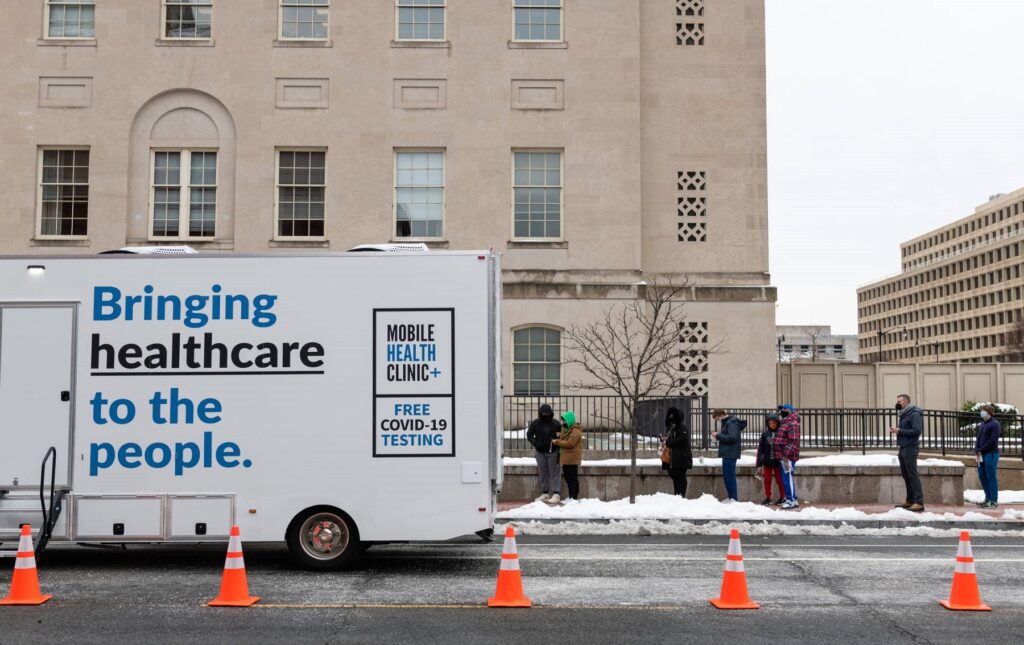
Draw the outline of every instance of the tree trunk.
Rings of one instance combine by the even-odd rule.
[[[637,432],[635,412],[635,405],[634,411],[630,416],[630,471],[629,494],[629,504],[635,504],[636,492],[636,466],[637,444]]]

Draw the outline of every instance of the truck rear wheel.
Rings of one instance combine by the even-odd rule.
[[[355,524],[347,514],[329,507],[316,507],[302,512],[293,519],[287,530],[286,539],[291,556],[300,567],[311,570],[334,570],[346,568],[352,564],[366,548],[360,541],[358,530]]]

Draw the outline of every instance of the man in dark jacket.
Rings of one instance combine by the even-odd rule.
[[[543,403],[539,408],[538,418],[532,421],[528,428],[526,435],[528,441],[534,448],[538,474],[538,480],[542,493],[536,501],[555,503],[560,501],[559,493],[561,489],[561,469],[559,465],[558,450],[552,443],[553,439],[557,438],[561,428],[561,423],[555,420],[552,406]]]
[[[898,427],[891,427],[890,432],[896,436],[899,453],[898,457],[902,476],[907,490],[906,502],[896,506],[915,512],[924,512],[922,487],[918,473],[917,463],[920,438],[923,431],[923,417],[921,409],[912,404],[908,394],[900,394],[897,398],[895,407],[899,414]]]
[[[735,416],[721,409],[717,409],[712,412],[713,419],[720,424],[721,429],[711,434],[712,438],[718,441],[718,455],[722,460],[723,478],[728,497],[724,502],[729,503],[738,501],[738,489],[736,475],[736,464],[741,455],[741,433],[746,424]]]
[[[667,410],[665,420],[666,434],[662,436],[662,440],[670,451],[670,461],[666,465],[663,461],[662,467],[666,469],[673,482],[674,494],[685,498],[687,490],[687,472],[692,466],[692,454],[690,436],[690,431],[683,421],[681,412],[676,407],[671,407]]]

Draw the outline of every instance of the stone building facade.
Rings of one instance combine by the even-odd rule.
[[[1022,301],[1024,256],[1024,188],[1009,194],[995,196],[966,217],[901,244],[902,272],[898,275],[858,289],[859,338],[861,359],[866,362],[998,362],[1007,360],[1011,352],[1007,346],[1012,329],[1024,312]]]
[[[17,0],[5,4],[0,135],[0,254],[94,253],[128,245],[189,244],[201,252],[265,253],[342,251],[363,243],[418,241],[437,249],[495,248],[503,253],[506,394],[567,394],[576,376],[562,366],[563,330],[637,294],[638,284],[647,274],[689,283],[684,338],[723,352],[681,356],[681,394],[710,394],[713,403],[757,406],[774,402],[774,291],[768,275],[764,0]]]

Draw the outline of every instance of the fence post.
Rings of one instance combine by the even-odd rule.
[[[940,432],[941,452],[942,456],[946,456],[946,423],[940,423]]]
[[[866,414],[863,409],[861,412],[861,426],[862,434],[861,439],[862,455],[866,454],[867,429]]]

